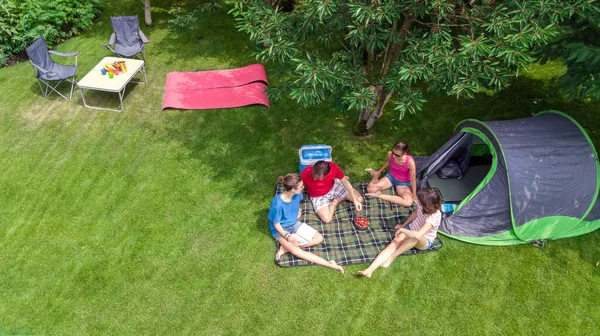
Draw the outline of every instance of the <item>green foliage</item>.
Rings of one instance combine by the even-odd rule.
[[[503,247],[477,246],[441,236],[444,246],[439,252],[403,257],[368,280],[354,277],[366,264],[349,266],[344,276],[325,268],[313,266],[282,269],[274,264],[275,247],[266,218],[277,177],[298,170],[298,148],[303,144],[323,142],[334,146],[333,157],[354,182],[369,180],[364,168],[381,165],[390,146],[400,139],[409,142],[414,155],[430,155],[451,137],[456,123],[465,118],[496,120],[521,118],[549,108],[565,111],[579,121],[600,149],[600,102],[568,102],[557,94],[553,79],[565,69],[559,62],[538,66],[511,79],[512,86],[494,95],[479,93],[469,100],[442,95],[428,96],[429,101],[417,115],[407,114],[401,124],[384,117],[377,122],[375,136],[358,139],[349,132],[356,119],[354,115],[335,113],[328,104],[307,108],[293,102],[287,94],[268,108],[259,106],[203,111],[161,110],[165,79],[169,72],[237,68],[253,62],[247,35],[236,31],[233,18],[222,11],[199,14],[197,30],[207,32],[200,41],[192,30],[175,36],[167,25],[166,11],[174,0],[152,0],[157,20],[148,32],[148,85],[127,85],[124,114],[85,109],[78,93],[71,102],[53,95],[43,99],[28,63],[0,69],[0,168],[0,315],[0,335],[304,335],[458,335],[546,335],[550,336],[597,335],[599,326],[600,268],[600,229],[588,235],[549,242],[544,250],[527,245]],[[68,50],[80,50],[78,78],[111,52],[102,48],[110,31],[110,15],[143,12],[139,1],[126,2],[106,0],[101,22],[69,42]],[[111,107],[119,104],[118,95],[105,92],[85,92],[87,103]],[[267,66],[270,86],[288,82],[289,78]]]
[[[36,38],[43,36],[50,46],[74,35],[91,26],[93,20],[100,12],[101,0],[27,0],[23,1],[11,0],[0,0],[0,67],[2,63],[2,59],[11,55],[20,53]]]
[[[196,5],[196,9],[192,10],[187,9],[180,7],[174,7],[168,11],[173,18],[169,19],[168,22],[169,24],[177,29],[182,30],[193,30],[197,25],[198,16],[202,13],[211,12],[215,11],[218,9],[222,8],[222,3],[217,0],[212,0],[208,2],[200,5]]]
[[[567,72],[560,79],[563,94],[568,95],[569,99],[583,99],[587,97],[594,97],[600,100],[600,8],[594,7],[588,11],[563,23],[560,27],[561,34],[559,38],[537,50],[540,62],[544,64],[549,60],[560,58],[564,60],[567,66]]]
[[[297,3],[293,12],[287,13],[271,7],[263,0],[238,0],[231,12],[235,17],[238,29],[249,34],[251,41],[267,47],[256,51],[256,58],[262,61],[275,61],[288,69],[291,80],[282,87],[296,100],[307,105],[313,105],[325,100],[337,101],[350,110],[370,109],[369,118],[379,118],[387,99],[381,98],[391,92],[395,94],[396,109],[402,117],[406,112],[414,113],[422,108],[427,91],[441,92],[459,97],[471,97],[484,88],[498,91],[508,86],[511,79],[535,60],[528,50],[550,43],[557,35],[557,24],[595,7],[590,0],[504,1],[466,1],[416,0],[340,1],[307,0]]]

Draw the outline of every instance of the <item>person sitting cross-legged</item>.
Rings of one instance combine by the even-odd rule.
[[[313,166],[308,167],[303,170],[301,174],[304,184],[310,197],[315,211],[320,219],[326,223],[330,223],[334,216],[336,207],[341,201],[346,200],[352,202],[358,211],[362,210],[362,203],[364,200],[358,191],[353,188],[349,181],[349,179],[335,163],[320,160],[316,162]]]
[[[380,169],[376,170],[370,168],[364,169],[373,177],[367,186],[367,191],[366,196],[376,197],[397,204],[408,207],[412,206],[413,202],[417,200],[416,193],[416,166],[413,158],[410,154],[410,149],[408,144],[404,141],[400,141],[393,146],[392,150],[388,152],[386,161]],[[389,195],[380,192],[391,187],[394,188],[397,195]],[[388,173],[384,177],[380,177],[384,170],[390,168]]]
[[[316,264],[322,266],[330,268],[344,274],[344,269],[333,260],[328,261],[312,253],[302,250],[304,248],[317,245],[323,242],[323,236],[313,228],[299,220],[302,214],[300,207],[300,202],[303,197],[302,193],[304,186],[299,174],[290,174],[279,178],[279,182],[283,184],[284,190],[281,194],[276,195],[272,201],[268,216],[270,223],[270,231],[274,239],[279,242],[280,247],[274,259],[279,260],[282,256],[288,252],[299,258]]]

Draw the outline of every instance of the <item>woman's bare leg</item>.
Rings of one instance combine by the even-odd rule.
[[[299,258],[316,264],[322,266],[330,268],[336,270],[342,274],[344,274],[344,270],[341,266],[336,264],[335,261],[328,261],[312,253],[305,251],[291,243],[285,240],[282,236],[279,240],[280,245],[284,247],[284,248],[295,256]]]
[[[370,264],[368,268],[362,271],[358,271],[357,274],[370,278],[373,272],[380,266],[389,259],[392,254],[402,245],[403,241],[406,237],[403,233],[399,236],[394,238],[386,248],[380,252],[374,261]]]
[[[396,186],[396,193],[399,195],[392,195],[382,194],[381,192],[371,193],[367,193],[366,195],[377,197],[383,200],[387,201],[407,207],[412,206],[413,200],[410,189],[406,186]]]
[[[317,245],[321,243],[324,239],[322,235],[318,232],[316,232],[312,239],[308,244],[299,247],[301,248],[305,248]],[[289,251],[285,249],[283,245],[280,244],[280,247],[275,256],[275,259],[278,260],[284,255],[289,252]]]
[[[388,268],[391,264],[398,256],[414,247],[415,247],[421,250],[425,249],[427,246],[427,239],[424,237],[422,237],[418,240],[411,238],[407,237],[405,241],[406,245],[402,245],[389,257],[387,261],[382,264],[381,267]]]
[[[284,245],[280,245],[280,246],[275,256],[275,260],[277,260],[277,261],[281,259],[281,257],[287,253],[289,252],[282,246]]]
[[[373,175],[371,180],[367,186],[367,191],[366,195],[372,194],[388,188],[392,187],[392,184],[388,177],[385,176],[379,180],[378,175]]]
[[[312,239],[308,244],[299,247],[304,248],[305,248],[317,245],[321,243],[324,239],[322,235],[318,232],[316,232]]]
[[[380,174],[379,172],[371,168],[366,168],[365,171],[369,173],[371,176],[371,182],[370,180],[369,184],[372,184],[378,181]]]

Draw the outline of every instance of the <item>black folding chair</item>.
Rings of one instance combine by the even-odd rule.
[[[119,57],[135,57],[141,53],[141,58],[145,61],[144,44],[150,42],[139,27],[138,16],[118,16],[116,17],[111,17],[111,23],[113,28],[113,32],[110,37],[109,42],[103,45]]]
[[[27,48],[26,52],[33,67],[43,96],[48,97],[52,90],[65,99],[70,100],[72,96],[74,85],[76,84],[75,75],[77,68],[77,56],[80,52],[68,52],[66,53],[49,50],[43,37],[40,37]],[[49,56],[51,54],[70,57],[75,56],[75,65],[65,65],[57,63]],[[68,98],[56,89],[64,80],[71,83],[70,93]]]

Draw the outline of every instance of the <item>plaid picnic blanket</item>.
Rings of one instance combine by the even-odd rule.
[[[394,226],[405,221],[416,207],[405,207],[372,197],[365,197],[362,211],[357,215],[351,202],[343,201],[338,206],[333,220],[328,225],[321,221],[315,213],[308,195],[305,191],[300,205],[304,215],[299,219],[314,228],[323,235],[324,240],[321,244],[304,249],[327,260],[334,260],[341,265],[345,265],[372,262],[382,249],[386,247],[393,238],[395,233]],[[280,266],[284,267],[314,265],[314,264],[295,257],[290,253],[286,253],[280,260],[275,262]],[[362,231],[356,229],[353,224],[354,217],[366,216],[370,221],[369,229]],[[426,251],[415,249],[408,250],[404,255],[412,255],[437,250],[442,247],[442,243],[437,237],[431,249]],[[367,183],[363,182],[352,185],[364,196]],[[275,190],[275,196],[283,191],[283,186],[279,183]],[[381,192],[393,195],[394,192],[391,188]],[[280,247],[277,242],[275,252]]]

